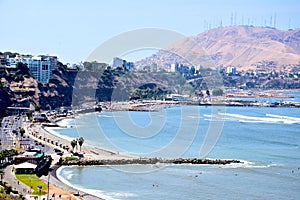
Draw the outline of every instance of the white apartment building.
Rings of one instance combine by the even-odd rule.
[[[118,67],[122,67],[122,68],[124,67],[128,69],[129,70],[133,70],[134,68],[134,63],[132,62],[127,62],[127,61],[117,57],[116,57],[114,58],[113,59],[112,68],[114,69]]]
[[[11,68],[15,68],[18,62],[21,62],[27,65],[30,71],[35,78],[36,79],[41,82],[45,82],[47,83],[50,79],[52,74],[52,70],[56,67],[57,63],[57,57],[55,56],[46,56],[42,55],[38,56],[23,56],[17,55],[16,57],[12,58],[7,58],[6,63],[6,67]]]
[[[236,67],[227,67],[226,69],[226,73],[229,74],[236,74]]]

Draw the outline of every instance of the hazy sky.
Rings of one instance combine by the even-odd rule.
[[[99,1],[51,0],[47,1],[41,0],[0,0],[1,35],[0,40],[0,51],[6,51],[19,52],[25,54],[44,54],[57,55],[62,62],[76,63],[85,60],[92,51],[103,42],[118,34],[135,29],[149,27],[154,27],[173,30],[188,36],[197,34],[210,27],[212,28],[220,25],[221,21],[223,26],[244,24],[245,25],[250,24],[258,26],[266,25],[270,25],[274,26],[274,19],[276,14],[276,29],[300,28],[300,0],[274,0],[270,1],[256,0],[243,1],[239,0],[211,0],[207,1],[195,0],[115,0]]]

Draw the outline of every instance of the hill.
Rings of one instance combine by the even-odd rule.
[[[178,62],[186,63],[187,62],[171,54],[170,51],[182,56],[184,51],[187,51],[209,56],[217,66],[250,66],[262,61],[273,61],[278,66],[290,64],[298,64],[300,60],[300,29],[288,30],[288,31],[265,27],[241,26],[232,26],[228,27],[221,27],[209,30],[194,36],[187,37],[185,40],[179,41],[173,45],[165,49],[165,51],[161,50],[155,55],[136,62],[136,64],[141,66],[150,65],[154,62],[161,66]]]
[[[184,88],[193,91],[190,87],[185,88],[186,81],[180,74],[170,73],[150,73],[143,72],[139,73],[127,71],[121,68],[113,69],[100,68],[94,71],[85,71],[71,70],[62,65],[53,70],[52,77],[48,83],[43,83],[39,82],[29,73],[28,68],[26,73],[19,70],[19,66],[24,66],[19,62],[16,73],[10,74],[4,71],[0,74],[0,116],[5,114],[5,109],[10,106],[17,107],[30,107],[37,110],[55,109],[60,107],[79,106],[87,102],[104,101],[127,101],[131,99],[152,98],[160,98],[164,95],[179,88]]]

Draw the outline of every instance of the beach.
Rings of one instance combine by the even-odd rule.
[[[228,107],[223,115],[226,122],[222,135],[213,150],[209,155],[209,158],[244,160],[243,164],[235,163],[224,165],[197,165],[184,164],[180,165],[157,163],[161,164],[138,165],[134,164],[119,166],[110,166],[115,161],[134,161],[137,157],[129,156],[124,153],[112,150],[104,143],[96,129],[102,128],[106,137],[110,137],[110,141],[119,147],[133,153],[150,152],[168,144],[172,138],[177,139],[178,120],[182,121],[186,135],[177,142],[183,142],[189,138],[188,134],[191,120],[196,118],[196,111],[202,113],[197,117],[201,121],[195,141],[186,153],[183,158],[197,157],[201,143],[211,121],[213,113],[210,107],[200,107],[191,106],[166,108],[166,122],[158,134],[145,140],[135,137],[126,137],[121,130],[117,128],[115,120],[130,116],[136,124],[142,127],[151,122],[149,115],[163,119],[160,112],[121,111],[81,114],[75,117],[76,129],[72,128],[74,119],[60,118],[57,129],[52,127],[48,128],[40,123],[33,124],[27,123],[28,135],[39,142],[64,151],[64,156],[71,156],[71,153],[62,147],[71,146],[69,132],[79,131],[76,137],[83,136],[86,141],[83,145],[80,153],[84,155],[83,159],[76,163],[67,163],[59,168],[55,167],[51,174],[50,182],[63,190],[72,194],[81,194],[75,198],[88,199],[128,199],[149,199],[164,196],[164,191],[174,191],[172,187],[185,181],[187,186],[182,191],[174,192],[174,195],[187,195],[192,187],[194,198],[206,198],[197,193],[198,190],[209,191],[211,198],[217,198],[226,193],[228,200],[232,197],[226,190],[243,185],[244,180],[248,185],[261,179],[261,173],[266,174],[263,178],[260,187],[253,187],[251,195],[248,189],[242,187],[238,189],[240,198],[245,198],[249,195],[254,198],[256,194],[268,186],[272,189],[263,196],[269,199],[275,195],[282,197],[282,190],[276,190],[277,183],[290,192],[291,197],[296,196],[295,185],[287,180],[297,175],[299,166],[292,159],[297,156],[294,152],[294,148],[298,148],[296,128],[299,123],[298,108],[244,107]],[[208,182],[207,186],[194,184],[195,180]],[[164,190],[150,193],[157,185]],[[53,153],[54,163],[58,162],[59,156]],[[291,156],[284,159],[280,156],[284,153]],[[182,108],[187,111],[185,116],[181,116]],[[91,140],[100,146],[87,144]],[[146,172],[141,176],[131,172]],[[120,169],[130,173],[118,173]],[[220,185],[219,181],[224,181],[227,185]],[[223,192],[215,193],[215,187]],[[184,147],[184,143],[179,143],[179,147]],[[148,170],[157,172],[148,174]],[[237,132],[235,127],[238,127],[241,131]],[[100,161],[96,164],[89,161]],[[142,186],[150,184],[149,188]],[[99,184],[92,184],[100,180]],[[283,136],[286,141],[282,142]]]
[[[24,125],[26,131],[26,135],[32,139],[43,144],[53,148],[59,149],[65,153],[62,157],[72,157],[71,148],[67,151],[64,147],[71,146],[70,141],[66,138],[60,137],[53,132],[46,130],[43,124],[35,124],[27,122]],[[102,199],[86,193],[85,193],[74,188],[64,183],[57,178],[56,174],[58,167],[56,164],[59,160],[60,156],[55,153],[49,154],[53,158],[52,167],[51,165],[52,170],[50,174],[51,175],[50,182],[50,197],[54,194],[58,195],[59,194],[61,195],[61,199],[69,199],[71,196],[71,199]],[[135,158],[125,155],[121,155],[117,152],[102,148],[84,144],[80,152],[84,155],[84,158],[80,158],[85,161],[90,160],[117,160],[128,159]],[[55,122],[58,123],[61,123],[59,122],[68,118],[61,118]],[[43,180],[48,181],[48,177],[42,177]],[[79,191],[79,196],[74,196],[75,193],[76,195]]]
[[[226,122],[221,135],[213,149],[205,158],[216,159],[238,159],[246,162],[223,165],[201,164],[183,164],[179,165],[160,163],[145,165],[138,164],[120,165],[107,165],[103,160],[97,165],[90,165],[83,162],[70,164],[60,168],[57,173],[63,182],[72,185],[78,189],[105,199],[175,199],[179,197],[187,199],[230,199],[234,198],[245,199],[255,199],[262,198],[266,199],[283,198],[288,194],[289,199],[295,198],[299,193],[297,189],[298,183],[299,170],[297,149],[299,148],[299,136],[297,129],[299,122],[299,110],[295,108],[248,107],[228,107],[223,115]],[[156,157],[153,153],[161,153],[158,157],[167,158],[173,155],[177,149],[188,150],[179,156],[185,158],[200,158],[199,152],[213,118],[212,107],[183,106],[166,108],[164,112],[150,112],[124,111],[93,113],[82,115],[73,122],[69,121],[66,126],[72,126],[76,124],[77,128],[59,128],[54,131],[63,136],[82,136],[88,141],[92,141],[102,147],[110,149],[104,139],[125,151],[141,156]],[[115,123],[130,118],[135,124],[134,129],[125,129],[133,125],[128,123]],[[199,127],[194,138],[191,125],[195,126],[195,119],[199,120]],[[154,124],[150,133],[146,132],[149,124]],[[153,119],[166,121],[162,124],[154,123]],[[182,134],[178,133],[178,127],[182,127]],[[97,129],[103,130],[104,138]],[[163,127],[156,132],[158,125]],[[178,144],[172,146],[174,140]]]

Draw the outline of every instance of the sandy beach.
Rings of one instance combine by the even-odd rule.
[[[72,157],[70,140],[60,137],[57,135],[46,130],[42,124],[36,123],[30,123],[28,122],[23,125],[26,131],[26,135],[32,139],[38,142],[53,148],[59,149],[64,152],[63,157]],[[78,190],[66,184],[59,180],[56,174],[58,167],[56,164],[59,160],[60,156],[55,153],[52,153],[51,156],[53,158],[51,176],[49,181],[50,183],[50,190],[49,194],[51,199],[52,195],[58,197],[59,194],[61,199],[83,199],[87,200],[92,199],[102,199]],[[81,160],[114,160],[129,159],[134,158],[127,155],[123,155],[113,151],[99,147],[92,146],[85,143],[82,147],[81,152],[84,156]],[[48,177],[42,177],[43,180],[48,181]],[[66,119],[64,118],[60,118],[59,121]],[[66,147],[70,147],[67,151]],[[73,195],[79,193],[79,195]]]

